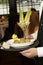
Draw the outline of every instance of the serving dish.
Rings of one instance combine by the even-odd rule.
[[[19,43],[14,44],[13,42],[15,41],[12,39],[9,40],[5,42],[1,42],[1,44],[0,49],[6,51],[22,51],[26,49],[27,49],[38,46],[39,43],[38,40],[35,40],[35,42],[32,38],[31,41],[32,42],[24,43],[23,44],[21,43],[22,44]]]
[[[19,43],[14,43],[14,40],[12,40],[12,44],[11,42],[10,46],[16,49],[19,49],[28,47],[33,44],[34,40],[35,39],[31,39],[29,42]]]

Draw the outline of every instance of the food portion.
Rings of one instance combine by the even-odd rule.
[[[23,30],[30,24],[29,19],[30,21],[30,17],[32,13],[31,9],[28,9],[27,13],[26,14],[24,18],[24,14],[22,10],[20,10],[19,15],[19,22],[16,23],[21,27],[22,31]]]
[[[12,39],[17,40],[18,40],[18,36],[15,34],[13,34],[12,37]]]
[[[14,43],[18,44],[17,43],[19,44],[26,43],[30,42],[30,39],[22,38],[20,38],[16,40],[14,38]]]
[[[14,38],[14,43],[25,43],[30,42],[30,39],[24,38],[17,38],[19,37],[15,34],[13,34],[12,37],[13,40]]]

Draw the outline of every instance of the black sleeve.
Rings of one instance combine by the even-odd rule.
[[[42,13],[40,21],[39,29],[38,33],[38,37],[37,38],[39,42],[39,46],[43,46],[43,11],[42,9]]]

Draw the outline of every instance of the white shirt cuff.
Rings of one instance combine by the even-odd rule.
[[[39,57],[43,57],[43,47],[39,47],[37,48],[38,56]]]

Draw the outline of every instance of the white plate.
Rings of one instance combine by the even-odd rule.
[[[25,48],[33,44],[34,40],[33,38],[31,41],[32,42],[24,43],[13,43],[14,40],[13,39],[10,45],[12,47],[16,49]],[[10,39],[10,41],[11,41],[11,40]]]

